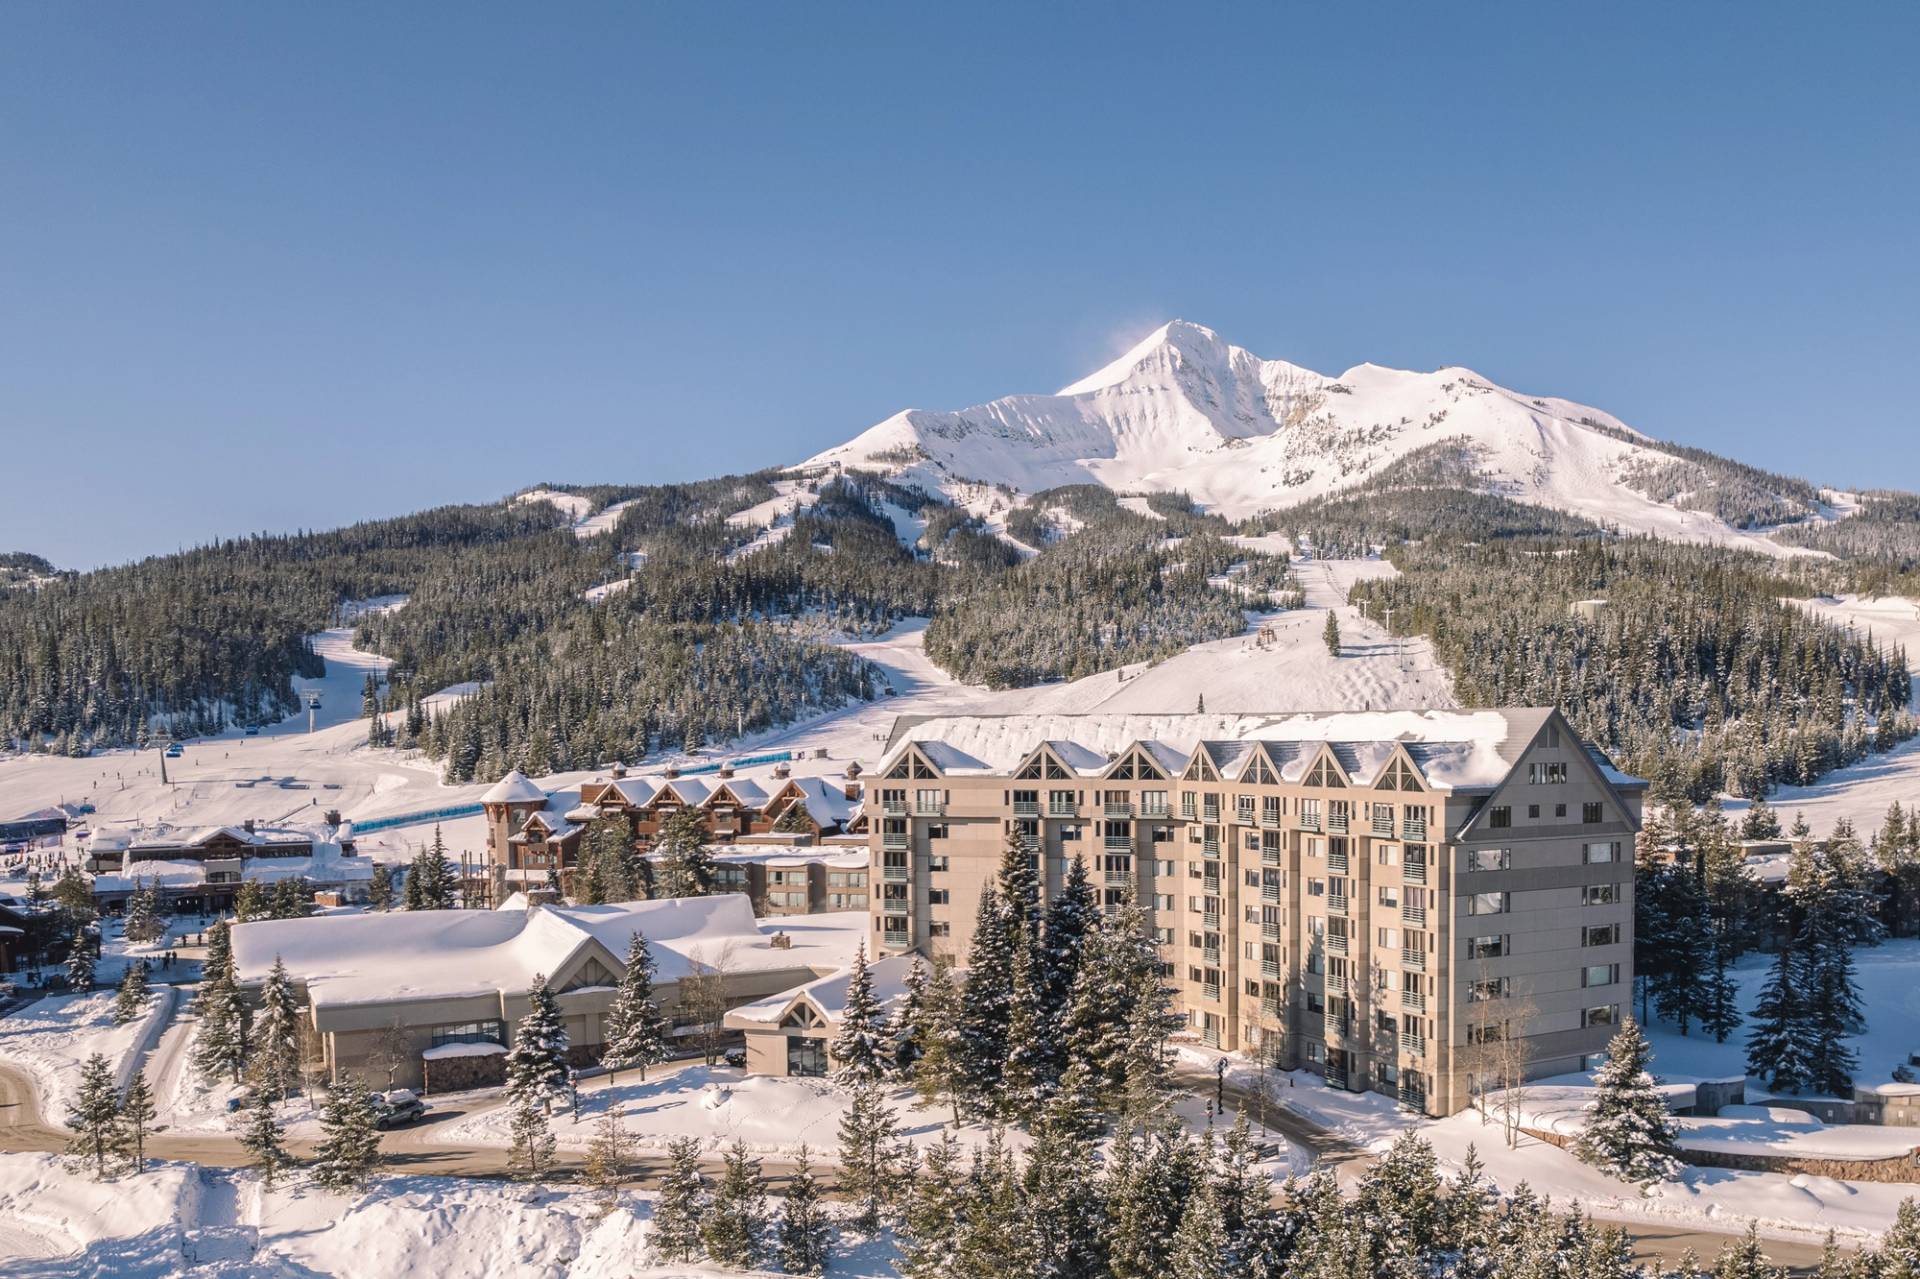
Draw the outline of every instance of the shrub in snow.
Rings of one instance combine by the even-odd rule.
[[[734,1269],[751,1269],[756,1265],[760,1250],[760,1240],[766,1224],[765,1189],[758,1160],[751,1159],[743,1141],[736,1140],[725,1157],[724,1169],[701,1229],[702,1240],[711,1259],[719,1265]]]
[[[884,1069],[887,1051],[878,1001],[875,997],[871,973],[863,943],[857,947],[854,963],[849,976],[840,1029],[830,1047],[836,1066],[834,1077],[837,1083],[850,1086],[874,1082],[880,1078]]]
[[[1573,1150],[1579,1158],[1609,1174],[1643,1186],[1676,1175],[1680,1165],[1671,1152],[1676,1129],[1647,1068],[1650,1049],[1638,1023],[1629,1015],[1609,1044],[1607,1064],[1595,1075],[1595,1101],[1592,1115]]]
[[[823,1272],[830,1257],[830,1226],[817,1183],[813,1177],[807,1147],[803,1144],[797,1152],[794,1170],[782,1205],[778,1228],[778,1260],[783,1271],[795,1275],[817,1275]]]
[[[355,1076],[347,1075],[334,1085],[321,1119],[323,1137],[317,1147],[312,1174],[316,1183],[329,1189],[348,1190],[361,1185],[377,1163],[379,1155],[379,1135],[375,1123],[372,1099],[366,1087]]]

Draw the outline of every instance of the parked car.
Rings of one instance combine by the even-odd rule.
[[[723,1059],[726,1065],[736,1068],[744,1069],[747,1063],[747,1051],[743,1048],[736,1048],[725,1051]]]
[[[386,1130],[410,1124],[422,1118],[429,1107],[410,1089],[396,1089],[383,1094],[376,1094],[373,1099],[376,1129]]]

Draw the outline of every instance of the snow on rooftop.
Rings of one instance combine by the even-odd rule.
[[[905,741],[916,742],[934,765],[949,774],[997,774],[1012,771],[1040,741],[1071,744],[1080,754],[1109,760],[1135,741],[1153,743],[1156,758],[1178,757],[1180,766],[1202,742],[1340,742],[1357,769],[1377,771],[1397,741],[1422,745],[1423,769],[1433,784],[1447,788],[1498,784],[1511,769],[1502,747],[1512,748],[1510,740],[1530,731],[1518,718],[1535,719],[1544,712],[1402,710],[1313,714],[1210,713],[952,716],[897,722],[883,772]]]
[[[814,1004],[829,1023],[837,1022],[844,1011],[852,970],[851,961],[845,969],[729,1011],[728,1020],[761,1024],[777,1024],[797,999],[805,998]],[[905,981],[916,957],[910,955],[895,955],[869,964],[874,996],[883,1010],[906,995]]]
[[[467,910],[367,913],[235,924],[232,934],[236,966],[243,983],[262,980],[277,955],[320,1007],[526,991],[536,974],[553,975],[590,941],[602,946],[616,964],[623,961],[634,933],[645,935],[661,981],[671,982],[699,971],[755,972],[807,968],[822,971],[847,964],[868,930],[864,911],[758,922],[742,894],[517,911]],[[772,945],[771,933],[786,933],[790,947]]]
[[[548,801],[547,793],[529,779],[517,769],[509,772],[497,783],[481,795],[481,803],[504,803],[537,802],[544,804]]]

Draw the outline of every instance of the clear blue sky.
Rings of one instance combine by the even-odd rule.
[[[1518,389],[1587,400],[1651,432],[1836,483],[1920,486],[1913,380],[1920,334],[1920,10],[1912,5],[1142,5],[193,5],[11,4],[0,9],[0,542],[82,567],[248,530],[327,526],[452,500],[493,499],[534,480],[650,482],[800,459],[906,406],[953,407],[1072,381],[1167,317],[1197,319],[1252,350],[1334,372],[1364,360],[1423,369],[1461,362]]]

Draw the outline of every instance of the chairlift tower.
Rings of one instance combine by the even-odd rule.
[[[316,723],[316,712],[321,704],[321,696],[319,690],[308,690],[305,695],[309,720],[309,733],[311,734],[315,731]]]

